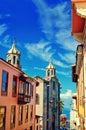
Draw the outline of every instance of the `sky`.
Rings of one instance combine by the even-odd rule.
[[[13,39],[15,38],[16,40],[16,45],[18,50],[20,50],[21,54],[21,62],[22,70],[29,75],[33,77],[37,75],[41,77],[45,77],[46,65],[47,67],[51,58],[52,58],[53,63],[56,68],[56,75],[61,85],[61,98],[64,102],[65,103],[65,107],[70,108],[72,94],[75,92],[76,88],[76,84],[72,82],[72,78],[71,65],[75,64],[76,48],[78,43],[75,40],[73,36],[71,36],[71,1],[69,0],[0,0],[0,57],[4,59],[6,59],[6,57],[7,51],[11,48]]]

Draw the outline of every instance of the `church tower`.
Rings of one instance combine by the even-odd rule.
[[[51,59],[50,62],[48,66],[46,68],[46,77],[55,77],[56,75],[56,69],[53,64]]]
[[[20,62],[20,52],[21,51],[17,50],[16,45],[14,40],[11,48],[7,53],[7,56],[6,61],[11,64],[20,69],[21,69]]]

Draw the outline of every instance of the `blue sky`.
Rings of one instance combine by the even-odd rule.
[[[49,63],[51,56],[56,69],[56,74],[61,84],[61,97],[64,101],[65,103],[65,107],[69,107],[72,94],[76,90],[76,86],[75,83],[72,83],[71,72],[71,65],[75,63],[75,55],[76,47],[78,43],[75,40],[71,35],[71,1],[69,0],[8,0],[0,0],[0,56],[4,59],[6,59],[6,55],[7,51],[11,48],[13,38],[15,37],[16,39],[16,44],[17,48],[21,51],[21,63],[23,71],[33,77],[34,76],[38,75],[42,77],[45,77],[45,69],[46,67]]]

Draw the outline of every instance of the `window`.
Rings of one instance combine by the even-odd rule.
[[[53,81],[53,90],[55,90],[55,81]]]
[[[17,60],[17,64],[19,65],[19,60]]]
[[[15,61],[16,57],[14,55],[13,57],[13,64],[15,64]]]
[[[23,120],[23,106],[21,104],[19,107],[19,125],[21,125]]]
[[[53,75],[53,70],[51,70],[51,75]]]
[[[0,130],[5,130],[5,120],[6,116],[5,118],[6,114],[6,107],[0,107]]]
[[[25,94],[28,95],[29,93],[29,83],[26,83],[26,85]]]
[[[17,77],[15,76],[13,76],[13,80],[12,91],[12,96],[16,96],[17,83]]]
[[[4,71],[2,71],[2,88],[1,95],[7,95],[7,91],[8,83],[8,72]]]
[[[16,112],[15,114],[16,110],[16,107],[15,106],[11,106],[11,122],[10,127],[11,129],[15,127],[15,116]]]
[[[24,86],[25,86],[24,82],[21,82],[20,87],[19,93],[20,92],[22,94],[24,94]]]
[[[26,105],[25,108],[25,122],[28,122],[28,105]]]
[[[48,78],[50,75],[50,71],[48,69]]]
[[[30,94],[32,98],[33,96],[33,86],[34,85],[30,84]]]
[[[33,118],[33,105],[31,105],[30,108],[30,120],[34,119]]]
[[[36,130],[38,130],[38,124],[36,127]]]
[[[36,94],[36,104],[39,104],[39,94]]]
[[[33,126],[30,126],[30,130],[33,130],[32,127]]]

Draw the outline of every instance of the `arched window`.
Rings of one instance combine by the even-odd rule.
[[[39,104],[39,94],[36,94],[36,104]]]
[[[16,57],[14,55],[13,58],[13,64],[15,64]]]
[[[48,78],[50,75],[50,70],[48,70]]]
[[[51,75],[53,75],[53,70],[51,70]]]

